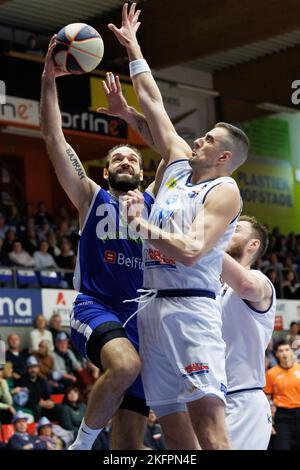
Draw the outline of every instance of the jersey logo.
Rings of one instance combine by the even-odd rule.
[[[145,267],[152,267],[152,266],[168,268],[172,268],[176,269],[176,263],[174,259],[166,257],[159,252],[161,251],[154,249],[150,248],[145,250]]]
[[[109,250],[105,250],[104,255],[104,259],[107,263],[114,264],[116,263],[116,252],[114,251]]]
[[[208,363],[192,363],[184,368],[185,373],[181,375],[185,378],[191,376],[208,374],[209,372],[209,368]]]
[[[186,171],[175,177],[173,177],[169,179],[166,183],[166,188],[170,189],[174,189],[177,185],[180,180],[185,177],[187,173]],[[188,171],[189,174],[191,172],[189,171]]]

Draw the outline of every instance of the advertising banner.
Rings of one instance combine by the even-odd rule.
[[[41,290],[37,289],[16,289],[2,288],[0,291],[0,326],[32,326],[34,318],[39,314],[43,313],[41,299]]]
[[[62,326],[70,326],[70,314],[72,310],[72,303],[77,293],[75,290],[61,289],[42,289],[41,292],[43,311],[43,313],[47,321],[48,321],[54,313],[59,313],[62,318]]]

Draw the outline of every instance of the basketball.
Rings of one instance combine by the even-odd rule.
[[[62,28],[57,35],[57,44],[54,50],[53,55],[56,65],[65,71],[74,74],[81,74],[90,72],[98,66],[102,59],[104,51],[104,46],[103,41],[99,33],[92,27],[83,23],[72,23]]]

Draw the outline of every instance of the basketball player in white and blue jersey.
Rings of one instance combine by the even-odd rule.
[[[123,304],[123,300],[137,296],[137,289],[142,286],[142,240],[136,236],[127,237],[127,226],[120,222],[119,198],[129,190],[137,188],[143,177],[141,157],[137,149],[127,145],[120,145],[109,151],[103,176],[109,182],[109,192],[88,178],[76,153],[66,141],[62,129],[62,123],[57,96],[55,78],[63,73],[55,67],[52,57],[52,51],[55,46],[55,36],[49,46],[42,78],[41,127],[49,155],[61,184],[72,202],[78,210],[80,226],[80,237],[74,285],[78,292],[71,317],[71,333],[73,342],[82,356],[91,360],[103,372],[94,386],[90,395],[86,413],[75,442],[70,449],[89,450],[101,429],[120,407],[114,418],[113,427],[113,447],[120,449],[135,449],[143,447],[143,437],[148,409],[146,405],[140,375],[140,360],[138,354],[138,340],[136,318],[129,322],[125,330],[123,325],[133,312],[134,304]],[[129,121],[140,133],[144,125],[144,135],[147,139],[146,125],[141,116],[128,106],[122,95],[119,81],[110,76],[104,86],[110,106],[105,112],[118,115]],[[146,191],[143,196],[145,217],[148,213],[153,200],[151,193]]]
[[[241,207],[240,193],[235,182],[229,175],[246,160],[249,144],[246,135],[239,129],[229,124],[220,123],[202,137],[195,140],[193,151],[176,132],[164,108],[162,97],[149,68],[142,55],[136,36],[139,12],[135,12],[135,3],[129,9],[126,3],[123,8],[122,25],[120,30],[110,23],[109,27],[126,48],[129,56],[131,77],[157,149],[167,165],[159,191],[148,222],[143,219],[139,209],[141,198],[136,192],[129,192],[127,199],[130,220],[135,224],[139,225],[146,241],[144,249],[144,288],[149,290],[149,302],[140,303],[138,318],[142,364],[142,376],[147,402],[160,419],[168,449],[231,449],[225,422],[224,410],[226,389],[225,358],[225,346],[221,332],[221,310],[216,297],[221,289],[220,280],[224,251],[233,232]],[[184,412],[186,405],[189,413]]]
[[[265,351],[270,341],[274,327],[276,304],[275,290],[270,281],[263,273],[257,270],[251,269],[251,265],[265,252],[268,244],[268,234],[266,228],[253,217],[241,216],[238,221],[235,232],[231,239],[223,260],[222,277],[225,283],[221,297],[222,313],[222,333],[226,346],[227,403],[226,412],[226,420],[233,448],[237,450],[267,450],[272,428],[272,418],[269,402],[263,390],[265,383]]]

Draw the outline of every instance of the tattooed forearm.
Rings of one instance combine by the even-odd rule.
[[[137,127],[140,134],[151,146],[154,146],[155,145],[149,128],[147,123],[144,117],[139,117],[139,116],[136,118],[137,122]]]
[[[86,176],[84,171],[80,162],[70,147],[66,151],[67,154],[75,170],[78,175],[80,180],[84,179]]]

